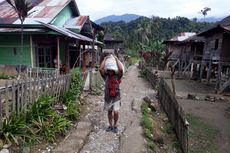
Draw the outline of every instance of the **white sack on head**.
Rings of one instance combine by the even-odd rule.
[[[116,72],[114,73],[118,73],[118,68],[116,62],[116,60],[113,55],[109,55],[106,60],[105,63],[105,69],[104,67],[105,71],[110,70],[112,70]],[[123,72],[124,74],[124,66],[120,60],[118,60],[121,64],[122,66]]]

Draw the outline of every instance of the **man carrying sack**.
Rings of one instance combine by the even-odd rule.
[[[119,111],[121,104],[121,98],[119,84],[121,83],[121,79],[123,75],[123,65],[116,56],[115,56],[111,54],[110,55],[105,57],[100,66],[100,73],[105,82],[104,101],[105,99],[104,105],[104,109],[108,111],[108,113],[109,127],[105,130],[109,132],[111,131],[115,133],[118,133],[118,129],[117,124],[119,116]],[[114,120],[114,124],[113,122]]]

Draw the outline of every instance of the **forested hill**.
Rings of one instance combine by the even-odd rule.
[[[168,18],[152,17],[154,18],[151,18],[141,17],[133,21],[126,23],[122,21],[118,22],[106,22],[101,24],[105,29],[105,34],[109,34],[115,38],[124,40],[125,42],[125,47],[129,49],[137,49],[138,44],[143,43],[143,44],[150,41],[155,40],[163,40],[168,39],[172,37],[181,32],[200,32],[211,26],[214,23],[197,22],[197,20],[196,19],[190,20],[188,18],[182,17],[177,17],[172,19]]]

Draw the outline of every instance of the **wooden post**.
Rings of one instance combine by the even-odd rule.
[[[16,110],[16,94],[15,83],[13,80],[12,85],[12,111],[15,112]]]
[[[31,65],[32,69],[34,66],[33,53],[33,46],[32,35],[30,35],[30,51]]]
[[[69,53],[69,45],[70,44],[66,43],[65,50],[65,63],[69,71],[70,67],[70,59],[69,56],[70,58]]]
[[[60,74],[60,39],[61,38],[57,37],[57,64],[58,74]]]
[[[207,78],[205,79],[207,79],[207,83],[210,84],[211,73],[212,67],[212,54],[210,54],[209,65],[207,74]]]
[[[82,56],[83,56],[82,61],[83,61],[82,64],[82,68],[83,78],[85,79],[87,77],[86,70],[86,54],[88,54],[88,50],[86,53],[85,43],[84,41]]]
[[[191,65],[190,76],[190,80],[192,78],[193,74],[194,63],[192,63]]]
[[[20,111],[20,96],[19,98],[20,92],[20,88],[19,83],[20,83],[18,79],[16,89],[16,102],[17,106],[16,110],[17,108],[17,113],[21,112]]]
[[[90,79],[89,86],[89,90],[92,91],[92,86],[93,72],[92,73],[93,70],[93,66],[94,66],[93,62],[94,62],[93,58],[95,57],[93,57],[94,51],[94,40],[93,38],[92,49],[90,56]]]
[[[204,65],[202,64],[204,64],[202,60],[200,66],[200,82],[202,82],[203,72]]]
[[[216,91],[217,93],[220,88],[221,78],[221,74],[222,68],[221,63],[219,60],[218,67],[218,72],[216,80],[216,88],[215,86]]]
[[[20,110],[21,112],[24,107],[24,85],[25,81],[23,80],[20,85],[21,85],[21,110]]]
[[[9,112],[9,93],[8,82],[6,82],[5,87],[5,114],[8,119],[10,115]]]
[[[80,46],[79,50],[80,54],[79,52],[79,67],[81,70],[82,62],[82,51],[81,53],[82,48]]]
[[[40,78],[38,78],[37,81],[37,95],[36,99],[38,99],[40,95]]]

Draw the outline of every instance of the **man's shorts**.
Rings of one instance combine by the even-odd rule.
[[[111,103],[106,103],[105,101],[104,106],[104,110],[111,111],[119,111],[119,110],[121,106],[121,100]]]

